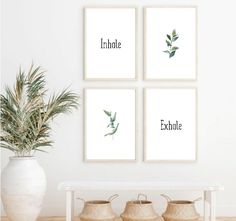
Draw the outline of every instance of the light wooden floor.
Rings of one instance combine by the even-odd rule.
[[[42,217],[44,218],[40,218],[36,221],[65,221],[65,218],[63,217]],[[220,217],[216,219],[218,220],[216,221],[236,221],[236,217]],[[10,221],[7,218],[3,217],[1,217],[1,221]],[[75,218],[74,221],[79,221],[79,219],[77,218]],[[117,219],[117,221],[120,221],[120,219]]]

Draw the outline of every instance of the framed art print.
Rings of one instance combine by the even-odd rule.
[[[144,27],[144,43],[145,47],[144,64],[144,78],[147,80],[151,79],[160,80],[196,80],[197,72],[197,8],[192,6],[181,6],[177,7],[148,7],[144,9],[145,26]]]
[[[135,161],[136,159],[136,97],[135,89],[99,89],[91,88],[89,89],[85,89],[85,114],[84,121],[85,134],[84,140],[85,150],[85,161]]]
[[[145,157],[145,161],[196,161],[197,130],[196,115],[197,104],[196,89],[190,88],[185,89],[177,88],[168,89],[160,88],[152,88],[144,90],[144,101],[145,105],[144,116],[144,128],[145,134],[144,139]]]
[[[112,80],[116,79],[125,80],[134,80],[136,77],[136,8],[126,7],[101,7],[93,8],[89,7],[84,9],[84,80]]]

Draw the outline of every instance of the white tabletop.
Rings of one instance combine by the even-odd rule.
[[[62,182],[58,185],[58,189],[61,190],[71,191],[90,190],[129,190],[162,190],[160,191],[167,190],[178,190],[183,191],[187,190],[194,191],[217,191],[225,189],[222,185],[218,184],[207,183],[189,182],[174,182],[170,181],[166,182],[160,181],[87,181],[83,180],[79,181],[80,180],[76,181],[68,181]]]

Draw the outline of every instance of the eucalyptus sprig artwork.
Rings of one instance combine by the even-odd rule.
[[[197,7],[193,6],[187,6],[171,7],[168,6],[164,7],[148,7],[144,9],[144,50],[145,54],[144,61],[144,79],[151,80],[196,80],[197,76]]]
[[[136,157],[136,100],[135,89],[126,89],[116,88],[112,89],[104,88],[91,88],[89,89],[85,89],[85,109],[84,124],[85,128],[84,137],[84,141],[85,161],[126,161],[134,161]]]
[[[109,130],[110,131],[103,136],[112,136],[112,138],[114,138],[114,134],[117,132],[119,125],[120,124],[116,122],[116,117],[117,113],[115,112],[114,114],[110,111],[103,110],[107,117],[108,115],[109,119],[109,125],[108,123],[107,127]]]
[[[178,34],[177,34],[175,29],[174,29],[171,34],[167,34],[166,36],[167,36],[166,42],[168,49],[168,50],[163,51],[163,52],[168,54],[169,56],[169,58],[171,58],[175,55],[176,51],[180,48],[178,47],[173,45],[175,41],[177,41],[179,37]]]

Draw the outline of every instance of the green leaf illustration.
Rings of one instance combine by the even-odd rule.
[[[170,47],[171,45],[171,43],[167,40],[166,39],[167,46]]]
[[[114,135],[116,133],[119,125],[119,123],[116,123],[116,120],[117,112],[113,112],[115,113],[113,115],[111,111],[109,111],[103,110],[107,117],[108,115],[109,119],[109,125],[108,123],[107,128],[109,128],[110,132],[107,133],[103,136]]]
[[[174,29],[171,34],[167,34],[166,37],[167,35],[167,39],[165,40],[168,48],[168,50],[164,50],[163,52],[168,54],[169,56],[169,58],[171,58],[176,54],[176,50],[180,49],[179,48],[179,47],[173,45],[173,42],[177,41],[177,40],[179,37],[177,33],[176,34],[176,29]]]
[[[169,34],[167,34],[167,38],[171,41],[171,38]]]
[[[111,128],[115,128],[114,124],[115,123],[111,122]]]
[[[113,123],[116,119],[116,112],[115,112],[113,117],[112,119]]]
[[[169,58],[173,57],[174,56],[176,51],[172,51],[169,56]]]
[[[173,37],[173,42],[177,40],[177,39],[180,37],[177,36]]]
[[[117,132],[119,124],[119,122],[112,132],[106,134],[103,136],[113,135]]]
[[[175,28],[172,32],[172,36],[175,36],[176,35],[176,31]]]
[[[178,47],[172,47],[172,51],[175,51],[179,49]]]
[[[104,110],[102,111],[104,111],[106,115],[110,117],[111,116],[111,112]]]
[[[170,52],[168,50],[164,50],[166,51],[162,51],[169,54]]]

